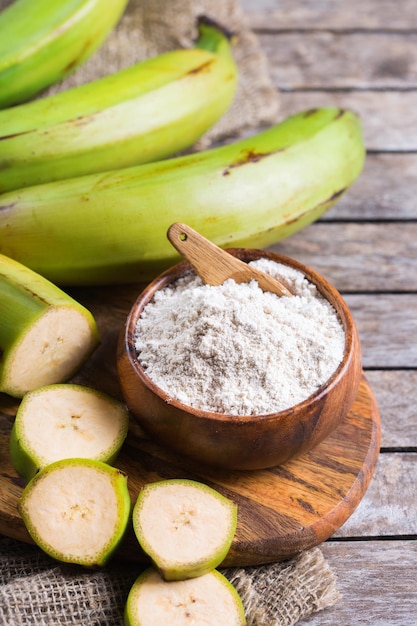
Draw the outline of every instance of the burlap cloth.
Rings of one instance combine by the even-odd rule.
[[[0,538],[0,624],[10,626],[122,626],[124,606],[131,586],[141,570],[140,566],[113,561],[102,570],[93,572],[75,566],[57,563],[34,546],[29,546],[8,538]],[[271,565],[246,568],[233,568],[220,570],[235,586],[242,599],[246,614],[248,626],[287,626],[295,624],[301,619],[335,603],[338,598],[334,575],[325,560],[319,548],[313,548],[288,561]]]
[[[270,81],[267,60],[261,50],[256,37],[250,30],[238,2],[231,0],[130,0],[126,13],[103,47],[72,75],[46,92],[52,93],[84,83],[127,66],[138,60],[175,48],[191,46],[196,35],[195,18],[202,13],[214,18],[239,35],[233,53],[239,69],[238,91],[231,109],[199,143],[198,150],[215,141],[228,139],[277,121],[279,112],[279,94]],[[30,625],[43,626],[81,625],[86,626],[122,626],[123,610],[128,591],[141,570],[138,566],[113,561],[104,570],[93,572],[53,561],[37,548],[3,537],[0,541],[0,624],[10,626]],[[334,604],[339,598],[335,576],[318,548],[313,548],[286,562],[263,566],[222,570],[237,589],[244,603],[248,626],[289,626],[319,610]],[[10,4],[11,0],[0,0],[0,9]]]

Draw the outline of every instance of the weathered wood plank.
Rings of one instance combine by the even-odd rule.
[[[404,541],[328,542],[322,545],[323,554],[337,576],[337,585],[342,597],[336,604],[300,622],[304,626],[369,626],[410,626],[415,623],[416,600],[417,541]]]
[[[271,247],[275,251],[296,259],[314,268],[334,283],[338,290],[356,292],[369,290],[391,292],[417,291],[417,221],[409,223],[360,223],[352,222],[341,223],[317,222]]]
[[[351,109],[361,117],[365,144],[368,150],[379,151],[417,151],[417,90],[408,92],[394,91],[329,91],[319,90],[315,91],[281,92],[280,115],[281,119],[306,109],[324,106],[334,106]]]
[[[344,297],[356,322],[361,339],[363,352],[363,363],[365,368],[376,368],[380,369],[395,368],[417,368],[417,294],[387,294],[373,295],[349,294]]]
[[[381,414],[381,447],[398,448],[403,447],[417,449],[417,420],[415,419],[417,402],[417,370],[367,370],[366,375],[375,396]]]
[[[417,14],[414,0],[402,0],[400,5],[390,0],[351,0],[347,2],[343,0],[305,0],[298,2],[290,0],[239,0],[247,16],[252,28],[269,29],[319,29],[326,28],[340,30],[350,29],[407,30],[417,28]]]
[[[365,220],[373,219],[388,220],[417,219],[417,154],[385,153],[367,154],[363,172],[354,184],[332,209],[323,216],[321,220],[336,219]]]
[[[321,31],[300,33],[298,32],[262,33],[257,36],[268,59],[271,77],[275,84],[286,90],[309,89],[402,89],[417,88],[417,32],[403,33],[392,33],[378,32],[370,33]]]
[[[374,476],[363,498],[354,513],[334,535],[334,537],[387,537],[399,535],[417,535],[417,453],[381,453],[379,458]]]

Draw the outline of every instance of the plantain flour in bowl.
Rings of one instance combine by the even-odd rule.
[[[200,410],[239,416],[271,414],[288,408],[305,400],[332,376],[343,358],[345,342],[344,329],[335,309],[300,271],[268,259],[258,259],[250,264],[282,281],[294,295],[290,297],[280,297],[270,292],[263,292],[256,281],[238,284],[231,279],[218,286],[205,285],[199,277],[192,273],[157,291],[151,302],[146,305],[137,323],[135,345],[139,361],[148,376],[173,399]]]

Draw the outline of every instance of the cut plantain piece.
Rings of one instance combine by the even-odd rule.
[[[215,568],[222,562],[228,552],[235,533],[237,522],[237,507],[235,503],[207,485],[189,479],[168,479],[145,485],[139,493],[133,512],[133,527],[138,540],[142,548],[149,556],[164,580],[179,580],[201,576]]]
[[[91,388],[72,384],[57,384],[39,388],[25,395],[18,409],[10,437],[10,453],[15,469],[29,481],[39,470],[53,462],[70,457],[89,458],[113,464],[127,435],[129,419],[128,411],[125,405],[104,393]]]
[[[29,391],[42,386],[66,381],[77,371],[98,345],[99,337],[95,319],[87,309],[42,276],[10,258],[0,254],[0,391],[19,398]]]
[[[108,561],[124,535],[130,515],[130,497],[128,491],[126,474],[115,468],[102,462],[88,459],[66,459],[50,464],[39,472],[26,486],[18,503],[19,512],[32,539],[43,551],[59,561],[88,566],[102,566]]]
[[[200,577],[183,581],[167,582],[163,580],[155,569],[150,567],[141,574],[135,582],[130,591],[125,608],[124,622],[125,626],[190,626],[195,625],[214,626],[244,626],[246,622],[242,601],[233,585],[218,571],[214,570]]]

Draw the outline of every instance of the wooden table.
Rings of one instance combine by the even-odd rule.
[[[404,0],[400,3],[378,0],[318,0],[314,2],[281,0],[240,0],[269,60],[273,79],[281,94],[281,117],[309,107],[335,105],[352,109],[361,115],[368,154],[364,173],[342,200],[318,222],[274,247],[275,251],[295,258],[322,272],[343,294],[354,315],[362,341],[366,376],[377,398],[382,421],[382,447],[375,475],[363,500],[348,521],[322,547],[323,553],[338,576],[338,584],[343,597],[336,606],[316,614],[304,622],[310,626],[407,625],[417,623],[417,422],[415,414],[417,399],[417,13],[414,0]],[[120,289],[120,323],[132,293]],[[105,386],[109,393],[118,393],[110,370]],[[12,402],[5,412],[10,426],[15,408]],[[105,316],[102,304],[95,311]]]
[[[403,0],[399,3],[376,0],[318,0],[311,2],[284,0],[242,0],[242,4],[269,60],[274,82],[281,93],[281,113],[283,117],[305,108],[326,105],[336,105],[352,109],[361,115],[368,154],[364,173],[344,198],[318,222],[279,245],[274,246],[274,250],[301,260],[325,275],[344,295],[355,317],[362,340],[365,372],[378,401],[382,424],[382,447],[375,476],[363,500],[350,519],[323,547],[323,552],[337,574],[343,597],[335,607],[319,613],[305,622],[310,626],[405,625],[417,623],[417,339],[417,5],[411,0]]]

